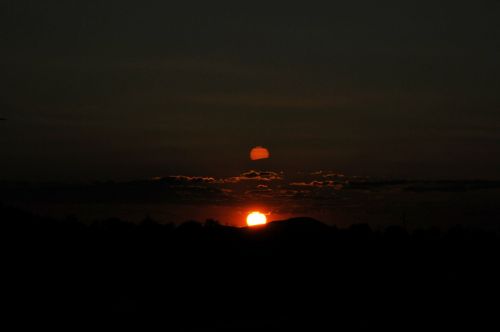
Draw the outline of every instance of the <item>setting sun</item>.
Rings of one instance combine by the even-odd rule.
[[[250,159],[254,161],[264,159],[268,159],[270,156],[269,150],[266,148],[261,146],[257,146],[252,149],[250,153]]]
[[[252,226],[263,225],[267,223],[267,219],[266,215],[256,211],[255,212],[251,212],[247,217],[247,224],[248,226]]]

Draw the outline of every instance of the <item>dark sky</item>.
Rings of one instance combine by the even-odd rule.
[[[273,168],[287,170],[335,169],[350,174],[443,178],[500,178],[500,0],[454,1],[315,1],[287,2],[229,1],[99,1],[3,0],[0,5],[0,117],[8,120],[0,122],[0,180],[91,180],[144,178],[172,174],[220,175],[237,174],[253,165],[247,160],[250,147],[260,144],[271,149]]]

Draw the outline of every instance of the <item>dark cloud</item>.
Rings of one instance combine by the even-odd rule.
[[[290,186],[294,186],[311,187],[321,187],[323,186],[323,182],[319,181],[313,181],[311,182],[307,182],[309,183],[303,182],[294,182],[290,183]]]
[[[309,187],[313,187],[322,188],[327,187],[331,188],[335,190],[339,190],[343,188],[344,184],[333,181],[313,181],[309,182],[294,182],[290,183],[290,186]]]
[[[407,191],[420,192],[460,192],[480,190],[496,189],[500,189],[500,181],[423,181],[419,182],[411,182],[402,188]]]
[[[461,223],[473,225],[488,225],[498,227],[495,222],[500,214],[498,203],[499,181],[444,181],[392,180],[385,178],[364,178],[345,176],[341,178],[343,182],[325,179],[322,174],[301,173],[297,174],[254,170],[243,173],[245,180],[238,180],[208,176],[173,175],[149,180],[66,185],[62,184],[39,184],[0,182],[0,200],[5,204],[28,206],[35,211],[47,207],[44,211],[79,215],[83,217],[97,210],[101,214],[111,215],[136,216],[141,219],[147,214],[166,216],[165,220],[183,221],[190,218],[216,218],[230,224],[242,225],[246,212],[254,207],[271,213],[273,219],[301,215],[311,216],[340,225],[364,222],[374,225],[399,224],[403,215],[409,226],[442,225],[449,223]]]
[[[311,172],[312,177],[313,176],[318,176],[327,179],[342,179],[346,177],[344,174],[336,172],[320,170],[319,171]]]
[[[213,177],[188,176],[180,175],[174,175],[176,176],[159,177],[153,178],[153,180],[168,184],[181,184],[179,185],[186,184],[213,184],[217,182],[217,180]]]

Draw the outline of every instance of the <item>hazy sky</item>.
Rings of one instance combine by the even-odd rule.
[[[0,180],[80,180],[142,178],[172,174],[218,175],[239,174],[243,169],[256,168],[247,158],[251,146],[264,145],[272,151],[268,167],[286,170],[332,169],[351,174],[446,178],[500,178],[500,0],[454,1],[303,1],[299,2],[181,1],[99,1],[3,0],[0,5],[0,119],[0,163]]]

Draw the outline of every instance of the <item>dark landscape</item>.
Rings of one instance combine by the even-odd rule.
[[[185,222],[179,225],[159,224],[149,218],[136,225],[113,218],[85,225],[75,220],[56,220],[39,217],[3,206],[0,210],[0,218],[4,243],[8,245],[4,276],[9,310],[22,318],[59,315],[85,317],[85,321],[120,313],[128,313],[122,323],[145,318],[161,323],[160,327],[180,329],[229,329],[300,328],[311,330],[346,328],[392,328],[404,330],[414,328],[485,328],[498,323],[499,268],[498,264],[499,234],[456,226],[444,232],[436,228],[409,231],[399,226],[390,226],[375,232],[366,224],[353,225],[345,229],[329,226],[310,218],[298,218],[272,222],[264,226],[239,228],[219,225],[215,220]]]
[[[497,331],[500,322],[500,0],[354,0],[267,1],[187,0],[1,0],[0,7],[0,236],[2,244],[2,327],[32,331],[62,329],[190,331],[294,331],[394,330],[401,331]]]

